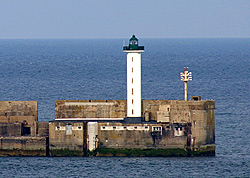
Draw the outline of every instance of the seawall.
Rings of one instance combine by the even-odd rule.
[[[0,138],[0,156],[49,156],[48,151],[48,137],[4,137]]]
[[[142,117],[138,118],[126,118],[126,100],[60,100],[56,101],[55,114],[55,120],[48,122],[38,122],[37,101],[0,101],[0,156],[214,156],[215,154],[215,101],[193,101],[163,100],[142,100]]]

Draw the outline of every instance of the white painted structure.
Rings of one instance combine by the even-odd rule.
[[[141,117],[141,55],[140,51],[128,51],[127,54],[127,117]]]
[[[150,130],[150,126],[146,125],[147,126],[139,126],[136,125],[132,126],[101,126],[101,129],[99,130],[104,131],[109,130],[107,131],[114,130],[119,130],[117,131],[123,130],[128,131],[126,130],[133,131],[148,131]]]
[[[138,39],[133,35],[131,39],[130,40],[130,45],[123,48],[124,49],[123,51],[127,53],[127,117],[141,117],[141,53],[145,51],[143,46],[138,46]]]
[[[97,140],[98,132],[98,122],[88,122],[88,127],[87,125],[88,131],[88,140],[87,138],[88,145],[88,150],[91,151],[95,150],[97,148],[98,138]]]
[[[181,72],[180,74],[181,78],[181,81],[184,81],[184,100],[186,101],[188,100],[188,96],[187,83],[188,81],[192,81],[192,72],[188,72],[188,67],[184,67],[184,73]]]

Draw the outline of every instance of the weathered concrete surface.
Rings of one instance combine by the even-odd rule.
[[[157,155],[167,156],[171,154],[174,155],[173,150],[179,150],[181,155],[215,155],[215,128],[214,115],[215,105],[214,101],[189,101],[167,100],[142,100],[142,115],[145,121],[152,121],[150,122],[136,123],[110,122],[98,122],[98,134],[96,138],[96,144],[98,141],[98,149],[88,154],[103,156],[106,153],[115,156],[133,152],[133,155],[148,155],[152,149],[158,151]],[[56,101],[56,109],[55,107],[56,118],[105,118],[126,117],[126,100],[103,100],[93,101],[83,100],[79,101],[71,100],[65,101]],[[86,123],[79,121],[76,126],[83,126],[83,131],[72,130],[72,134],[67,134],[66,124],[75,126],[76,122],[69,122],[57,121],[50,123],[50,134],[51,142],[50,146],[51,152],[61,150],[61,155],[71,154],[76,151],[82,154],[88,149],[85,149],[88,138]],[[74,156],[79,153],[73,153]],[[143,150],[142,152],[137,150]],[[80,136],[75,136],[80,134]]]
[[[0,123],[0,135],[1,137],[16,136],[21,136],[22,134],[22,130],[23,124],[21,123]]]
[[[1,137],[0,140],[0,156],[48,156],[48,137]]]
[[[40,122],[38,122],[38,136],[49,136],[49,123],[44,121]]]
[[[49,122],[49,144],[50,156],[83,156],[86,152],[87,146],[86,139],[86,123],[80,122],[61,122],[55,121],[53,122]]]
[[[22,123],[22,131],[20,135],[18,136],[21,136],[21,134],[32,136],[36,136],[37,132],[38,111],[38,102],[36,101],[0,101],[0,123],[8,123],[10,124],[5,126],[8,126],[10,130],[12,128],[11,124],[16,123]],[[1,134],[1,129],[0,132]]]
[[[187,147],[193,150],[199,150],[201,145],[211,144],[215,144],[215,102],[210,100],[189,101],[177,100],[143,100],[143,111],[149,113],[149,120],[155,120],[155,121],[159,120],[157,117],[157,113],[162,112],[169,111],[169,123],[176,124],[184,124],[182,123],[190,124],[191,129],[187,135],[188,139]]]
[[[130,149],[134,148],[141,149],[145,149],[176,148],[180,148],[184,149],[187,143],[187,135],[180,136],[176,137],[174,134],[174,126],[172,126],[161,124],[134,124],[112,123],[99,123],[98,140],[99,138],[99,148],[108,148],[125,149],[123,148]],[[153,127],[160,127],[161,131],[154,133]],[[147,127],[149,129],[143,129]],[[105,129],[101,128],[105,127]],[[111,129],[115,127],[115,129]],[[126,129],[122,128],[126,127]]]
[[[122,118],[126,117],[126,100],[57,100],[59,101],[55,101],[55,106],[56,104],[55,111],[55,118]]]
[[[14,123],[16,122],[23,123],[23,129],[28,128],[29,131],[26,133],[23,132],[24,135],[35,136],[37,135],[37,126],[38,122],[37,120],[37,116],[10,116],[10,123]]]
[[[0,156],[48,156],[48,137],[37,137],[38,113],[38,101],[0,101]]]
[[[142,103],[142,107],[143,107],[142,111],[144,111],[143,116],[145,112],[149,112],[150,116],[149,120],[152,120],[157,121],[157,112],[159,111],[166,112],[170,112],[170,122],[177,123],[187,122],[191,122],[191,116],[190,114],[192,110],[209,110],[214,109],[214,101],[200,100],[202,101],[193,101],[173,100],[143,100]],[[211,107],[209,106],[212,105]]]
[[[37,116],[38,112],[37,114],[38,102],[36,101],[0,101],[0,116],[6,116],[8,119],[11,116]]]

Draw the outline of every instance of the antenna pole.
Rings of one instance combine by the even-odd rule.
[[[192,81],[192,72],[188,72],[188,67],[184,67],[184,73],[180,73],[181,79],[181,81],[184,81],[184,100],[187,101],[188,100],[188,96],[187,83],[188,81]]]

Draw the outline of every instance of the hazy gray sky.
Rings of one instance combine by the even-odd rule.
[[[0,0],[0,38],[127,38],[134,34],[141,38],[200,38],[221,37],[225,38],[238,37],[250,37],[250,0]]]

